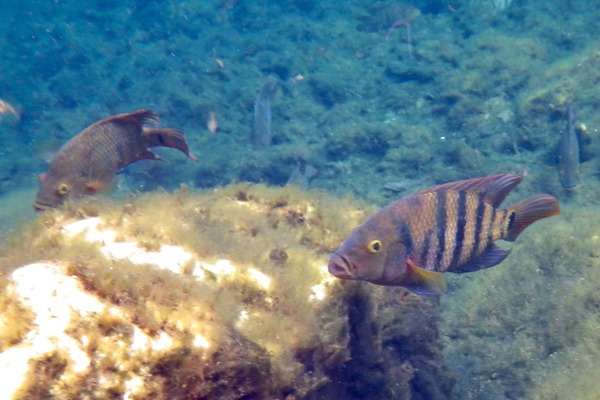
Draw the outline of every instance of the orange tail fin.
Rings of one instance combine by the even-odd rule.
[[[153,147],[162,146],[176,149],[182,152],[192,160],[197,161],[197,158],[189,152],[189,148],[183,133],[177,130],[168,128],[143,128],[143,134],[146,139],[147,147]]]
[[[560,214],[560,211],[558,201],[552,196],[545,194],[541,194],[526,199],[509,208],[509,210],[514,211],[514,218],[511,222],[505,240],[510,241],[514,241],[526,228],[537,220]]]

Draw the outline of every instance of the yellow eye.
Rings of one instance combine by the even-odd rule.
[[[383,245],[382,244],[380,240],[374,240],[370,242],[369,243],[367,247],[367,248],[370,253],[377,253],[380,251],[381,251]]]
[[[69,187],[66,183],[62,183],[57,186],[56,190],[59,195],[66,195],[69,191]]]

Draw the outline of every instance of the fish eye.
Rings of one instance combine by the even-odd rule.
[[[69,187],[66,183],[62,183],[58,185],[56,190],[59,195],[66,195],[69,191]]]
[[[367,248],[369,252],[374,254],[379,252],[382,248],[382,242],[379,240],[372,240],[367,246]]]

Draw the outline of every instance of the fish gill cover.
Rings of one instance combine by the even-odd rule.
[[[563,214],[544,229],[530,228],[503,266],[450,283],[451,292],[441,301],[446,360],[458,374],[457,399],[540,398],[597,394],[600,371],[594,359],[597,338],[596,251],[599,187],[595,160],[600,152],[598,136],[600,94],[594,84],[600,79],[598,65],[597,8],[584,1],[531,2],[519,1],[412,1],[403,6],[387,6],[398,2],[296,0],[287,2],[229,0],[140,2],[128,1],[67,2],[4,2],[0,16],[0,100],[0,136],[0,222],[3,238],[24,220],[34,219],[31,207],[38,186],[37,176],[47,169],[48,156],[88,124],[103,117],[148,107],[161,115],[162,125],[180,128],[200,162],[191,166],[183,155],[168,153],[166,163],[132,165],[116,177],[115,188],[106,195],[118,199],[132,191],[173,190],[183,182],[194,188],[214,188],[236,181],[264,182],[272,186],[285,184],[298,165],[309,165],[319,171],[309,185],[338,195],[351,194],[380,206],[400,197],[383,186],[395,182],[404,195],[438,183],[500,173],[529,173],[516,195],[523,199],[534,192],[545,192],[560,198]],[[560,135],[566,125],[563,109],[571,103],[580,123],[590,127],[580,132],[580,161],[592,168],[581,168],[577,189],[567,197],[560,184],[558,166]],[[278,78],[278,90],[270,105],[272,139],[268,147],[256,149],[252,146],[253,107],[259,90],[269,75]],[[361,29],[366,19],[375,29]],[[411,52],[407,50],[409,23]]]

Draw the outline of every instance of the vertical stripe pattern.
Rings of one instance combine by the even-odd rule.
[[[409,250],[408,252],[417,264],[428,270],[443,272],[467,264],[482,254],[492,242],[506,236],[509,226],[512,212],[505,210],[495,210],[491,204],[485,200],[485,194],[480,192],[443,190],[435,192],[423,194],[413,215],[399,226],[399,236]]]
[[[446,270],[451,262],[454,251],[457,244],[456,238],[457,240],[458,221],[459,217],[458,212],[458,202],[459,194],[455,191],[448,191],[443,192],[445,200],[446,210],[444,241],[443,244],[441,262],[439,265],[440,270]]]
[[[467,228],[467,193],[463,191],[458,192],[457,209],[456,216],[457,220],[456,225],[456,234],[454,246],[451,259],[449,265],[456,265],[460,260],[460,256],[464,246],[465,242],[464,240],[465,236],[465,232]]]
[[[477,241],[478,237],[476,233],[479,225],[480,230],[483,211],[483,199],[478,195],[469,194],[465,192],[466,201],[465,216],[464,238],[463,239],[459,257],[453,265],[461,264],[466,262],[471,259],[474,251],[477,247]]]
[[[436,270],[440,268],[443,257],[444,250],[445,246],[446,236],[446,197],[444,191],[437,191],[436,194],[435,217],[435,226],[434,230],[436,231],[437,235],[437,244],[438,242],[437,250],[435,254],[435,266]]]

